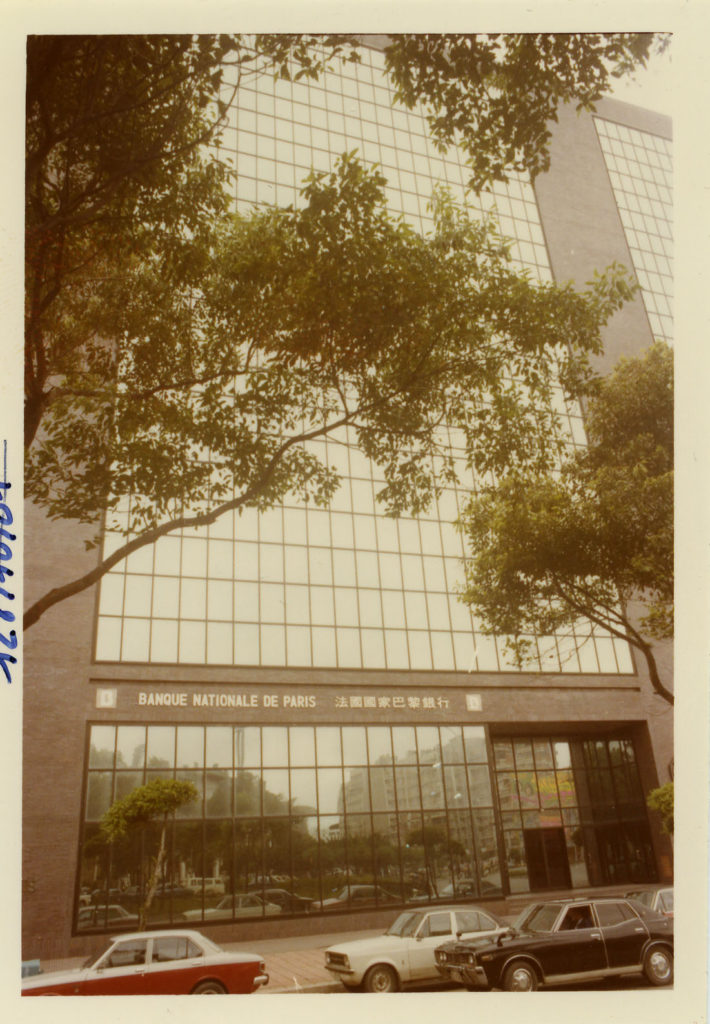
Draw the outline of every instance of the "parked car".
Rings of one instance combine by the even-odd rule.
[[[508,991],[532,991],[543,985],[559,985],[643,972],[652,985],[668,985],[673,980],[673,921],[625,898],[550,900],[535,904],[523,911],[513,926],[493,940],[455,941],[441,945],[436,951],[437,968],[444,978],[477,989],[501,988]]]
[[[438,973],[434,953],[444,938],[452,938],[458,934],[481,937],[495,935],[507,928],[506,923],[495,915],[471,905],[408,910],[400,914],[386,933],[380,936],[343,943],[326,949],[324,967],[349,990],[361,988],[368,992],[385,992],[396,991],[408,984],[438,980]]]
[[[225,951],[197,931],[187,930],[135,932],[112,939],[108,947],[97,956],[93,954],[80,969],[36,975],[22,981],[22,996],[51,995],[160,995],[250,993],[269,982],[263,959],[256,954]]]
[[[139,915],[131,913],[119,904],[111,904],[107,906],[84,906],[79,909],[77,922],[78,928],[99,927],[108,925],[112,927],[124,926],[134,928],[139,924]]]
[[[206,895],[216,895],[221,896],[225,894],[225,885],[223,879],[219,877],[200,877],[192,876],[187,879],[186,886],[191,890],[192,894],[200,894],[203,890]]]
[[[263,889],[259,886],[255,886],[249,887],[261,898],[266,902],[278,905],[282,913],[297,913],[308,912],[311,908],[314,902],[311,898],[298,895],[281,888],[269,888]]]
[[[625,894],[627,898],[633,899],[653,910],[665,916],[674,917],[674,891],[672,887],[664,887],[658,886],[630,891]]]
[[[181,916],[184,921],[207,919],[218,917],[227,918],[234,917],[273,915],[282,913],[281,908],[278,904],[265,902],[258,896],[254,894],[236,894],[224,896],[214,907],[199,908],[183,911]]]
[[[352,885],[343,887],[335,896],[319,901],[314,901],[312,909],[333,909],[364,906],[379,903],[395,903],[400,902],[400,897],[394,896],[379,885]]]

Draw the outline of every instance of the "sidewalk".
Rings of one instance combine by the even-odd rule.
[[[374,930],[288,938],[223,944],[225,949],[255,952],[263,955],[270,980],[268,986],[259,990],[256,994],[266,994],[302,992],[308,994],[342,991],[342,985],[328,973],[324,966],[324,950],[337,943],[375,936],[382,933],[382,928]]]

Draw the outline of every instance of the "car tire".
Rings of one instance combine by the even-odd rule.
[[[193,989],[191,994],[226,994],[226,988],[217,981],[208,980],[199,984]]]
[[[513,963],[507,968],[504,974],[502,986],[504,991],[533,991],[537,990],[539,982],[537,971],[530,963],[521,960]]]
[[[644,958],[643,967],[644,974],[649,983],[655,986],[670,985],[673,980],[673,954],[669,949],[661,947],[654,947],[647,952]]]
[[[399,988],[399,980],[396,971],[388,965],[384,964],[377,964],[370,968],[366,974],[363,983],[363,987],[366,992],[372,993],[397,992]]]

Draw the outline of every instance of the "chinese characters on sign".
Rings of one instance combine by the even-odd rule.
[[[409,695],[405,696],[375,695],[338,695],[334,697],[336,709],[354,709],[358,708],[371,709],[393,709],[424,710],[449,709],[449,702],[448,697]]]

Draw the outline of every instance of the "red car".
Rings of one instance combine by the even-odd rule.
[[[22,981],[22,995],[155,995],[251,993],[269,982],[263,959],[255,954],[225,951],[197,931],[187,930],[126,933],[111,940],[111,944],[98,956],[92,955],[80,969],[36,975]]]

